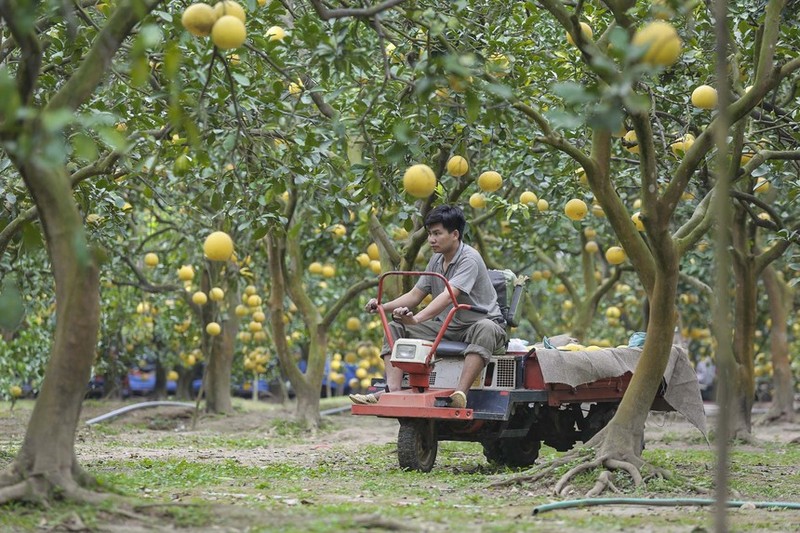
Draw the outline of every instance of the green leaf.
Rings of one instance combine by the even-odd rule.
[[[98,151],[94,140],[84,133],[79,133],[72,138],[72,144],[77,158],[92,161],[98,158]]]
[[[566,105],[573,105],[587,103],[595,100],[597,98],[589,92],[583,85],[573,82],[560,82],[552,84],[551,89],[554,93],[562,98]]]

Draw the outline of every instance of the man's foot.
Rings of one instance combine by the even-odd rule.
[[[450,395],[450,408],[465,408],[467,403],[467,399],[465,393],[461,391],[457,391]]]
[[[350,394],[349,397],[353,404],[361,405],[374,404],[378,402],[378,398],[373,394]]]

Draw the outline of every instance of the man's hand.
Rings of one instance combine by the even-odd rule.
[[[398,307],[392,311],[393,320],[397,321],[405,325],[413,325],[419,323],[414,314],[409,308],[405,307]]]
[[[367,303],[365,307],[365,311],[369,313],[376,313],[378,309],[378,302],[376,298],[371,298]]]

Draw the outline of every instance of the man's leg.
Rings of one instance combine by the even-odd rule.
[[[469,391],[473,383],[479,376],[485,365],[485,360],[481,355],[472,353],[474,354],[466,354],[457,389],[465,394]]]
[[[506,341],[506,335],[503,327],[488,319],[484,319],[477,322],[464,332],[463,341],[469,343],[458,385],[457,391],[451,395],[451,407],[462,408],[466,406],[466,396],[473,383],[480,374],[492,353],[501,348]]]

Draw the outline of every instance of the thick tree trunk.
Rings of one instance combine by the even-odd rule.
[[[227,314],[229,318],[221,323],[222,333],[218,336],[209,338],[210,349],[207,361],[208,368],[207,375],[207,382],[204,387],[206,398],[206,412],[210,413],[225,414],[233,412],[231,393],[231,372],[235,346],[236,335],[239,325],[237,314],[232,312]],[[226,294],[225,299],[229,309],[234,309],[237,302],[236,290],[229,290]],[[213,312],[212,308],[218,307],[209,303],[204,311]]]
[[[28,425],[24,441],[9,471],[0,475],[0,502],[18,498],[47,500],[58,494],[67,498],[90,500],[96,499],[81,487],[93,484],[93,479],[82,471],[76,460],[74,448],[75,434],[94,356],[99,326],[99,272],[93,256],[86,243],[84,230],[66,173],[61,169],[47,168],[33,161],[23,167],[23,177],[36,203],[44,231],[55,280],[56,296],[56,327],[52,351],[40,392]]]
[[[608,426],[600,455],[610,454],[629,460],[640,458],[645,422],[668,363],[672,345],[676,316],[675,304],[678,276],[676,263],[668,269],[657,269],[651,305],[650,318],[646,332],[646,338],[642,354],[630,383],[615,415]]]
[[[771,359],[773,367],[773,398],[771,406],[762,421],[766,423],[775,422],[794,422],[795,418],[794,407],[794,382],[790,364],[787,325],[788,315],[792,301],[789,288],[779,277],[771,265],[763,270],[762,277],[768,297],[770,315],[772,324],[770,334]]]
[[[749,239],[743,217],[748,215],[742,210],[737,210],[734,214],[734,221],[732,242],[738,253],[733,265],[735,287],[733,352],[735,364],[735,371],[732,377],[732,404],[733,408],[730,437],[750,440],[752,425],[751,416],[755,392],[754,365],[754,355],[753,346],[755,335],[757,312],[757,279],[754,260],[751,255]]]

